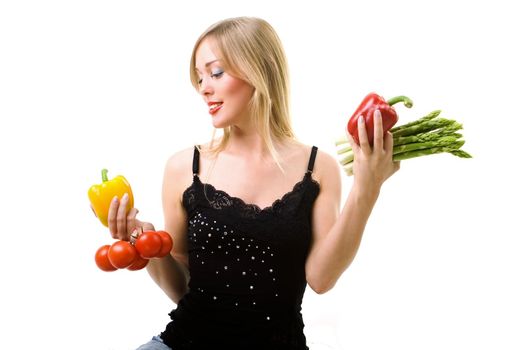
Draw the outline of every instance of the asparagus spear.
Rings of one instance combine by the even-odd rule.
[[[408,136],[430,131],[438,129],[449,126],[455,123],[456,121],[443,118],[436,118],[438,119],[433,119],[422,122],[411,126],[405,127],[396,131],[392,132],[394,138],[402,136]]]
[[[459,134],[454,134],[452,135],[444,136],[440,138],[433,140],[425,142],[418,142],[406,144],[399,145],[395,145],[393,149],[394,160],[396,155],[417,150],[440,147],[459,148],[464,144],[465,140],[458,140],[463,136]],[[352,151],[345,153],[344,158],[340,158],[340,163],[343,165],[353,162],[354,156],[353,152]]]
[[[432,119],[436,118],[441,112],[440,110],[436,110],[423,117],[411,122],[395,127],[391,128],[389,131],[393,133],[397,131],[405,128],[414,126]]]
[[[454,148],[457,146],[449,147],[436,147],[417,150],[410,151],[397,154],[393,156],[393,161],[398,161],[429,155],[441,153],[450,153],[461,158],[473,158],[470,154],[462,150]],[[349,176],[353,175],[353,161],[342,166],[345,172]]]

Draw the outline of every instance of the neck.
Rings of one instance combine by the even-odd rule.
[[[225,151],[233,155],[241,157],[245,159],[250,159],[260,161],[266,161],[273,162],[274,160],[263,139],[258,132],[254,129],[249,130],[241,129],[233,125],[231,132],[229,141]],[[279,142],[274,139],[272,141],[276,151],[279,154],[284,145],[282,142]]]

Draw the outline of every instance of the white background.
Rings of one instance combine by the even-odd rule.
[[[523,44],[523,10],[518,10],[517,1],[384,1],[336,2],[234,1],[13,1],[0,2],[0,216],[1,228],[0,349],[133,349],[164,328],[173,305],[152,282],[145,271],[102,273],[93,263],[94,250],[112,240],[104,227],[92,216],[86,194],[88,187],[100,181],[100,169],[107,166],[111,177],[123,173],[132,184],[140,217],[162,227],[160,189],[165,161],[173,152],[210,139],[212,130],[208,113],[189,81],[189,58],[194,40],[209,25],[223,18],[244,15],[263,17],[278,30],[288,55],[292,82],[293,123],[300,139],[335,155],[334,138],[342,135],[347,119],[367,92],[377,91],[386,98],[405,93],[416,102],[410,111],[399,105],[400,123],[409,122],[435,109],[464,124],[465,149],[475,157],[469,161],[446,154],[404,161],[401,170],[386,183],[366,230],[359,254],[331,292],[319,296],[308,290],[304,302],[305,332],[313,349],[525,349],[525,316],[523,198],[522,150],[524,61]],[[344,199],[352,186],[352,178],[344,177]]]

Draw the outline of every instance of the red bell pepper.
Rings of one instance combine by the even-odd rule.
[[[373,116],[376,109],[380,110],[382,116],[383,130],[385,134],[389,130],[395,125],[398,120],[397,114],[395,110],[392,106],[397,103],[402,101],[407,108],[412,107],[412,102],[407,96],[401,96],[395,97],[387,101],[382,97],[375,93],[369,93],[361,103],[348,122],[347,127],[348,132],[354,138],[355,142],[359,144],[358,127],[357,129],[359,115],[362,115],[366,126],[368,139],[370,145],[373,145],[374,127],[374,121]]]

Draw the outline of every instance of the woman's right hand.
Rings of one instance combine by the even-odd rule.
[[[143,222],[137,219],[138,210],[135,208],[131,208],[127,214],[126,210],[129,200],[129,196],[127,193],[122,196],[120,202],[117,196],[113,198],[109,207],[108,218],[108,225],[112,238],[120,240],[129,241],[131,236],[135,229],[142,229],[142,231],[155,230],[154,226],[148,222]]]

